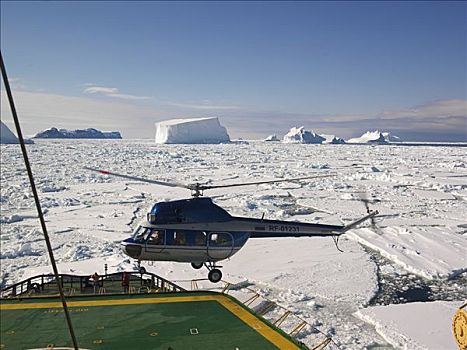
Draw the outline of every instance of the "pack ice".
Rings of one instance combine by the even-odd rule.
[[[230,138],[225,127],[221,125],[217,117],[213,118],[174,119],[172,119],[156,123],[156,129],[155,142],[165,144],[214,144],[218,143],[229,142]]]

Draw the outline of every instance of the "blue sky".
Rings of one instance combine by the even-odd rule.
[[[50,126],[75,128],[91,126],[99,128],[120,130],[127,137],[153,137],[155,121],[177,117],[218,116],[234,137],[264,137],[271,133],[285,134],[290,127],[304,125],[307,129],[349,137],[377,128],[398,133],[407,139],[424,139],[467,140],[466,111],[466,2],[149,2],[9,2],[1,1],[1,48],[25,121],[26,132],[33,133]],[[2,102],[2,120],[7,113]]]

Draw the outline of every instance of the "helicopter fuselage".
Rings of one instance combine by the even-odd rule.
[[[194,198],[190,199],[156,203],[148,214],[146,218],[135,231],[132,237],[122,241],[122,250],[131,257],[143,261],[166,261],[189,262],[199,264],[223,260],[231,257],[243,247],[249,238],[332,236],[343,234],[344,225],[331,225],[238,217],[232,216],[226,211],[212,202],[210,198]]]
[[[288,182],[334,176],[333,174],[315,175],[294,178],[238,183],[222,185],[206,185],[198,183],[187,185],[180,183],[148,179],[126,174],[122,174],[94,168],[86,167],[87,170],[96,171],[104,175],[111,175],[133,181],[137,181],[170,187],[177,187],[191,190],[193,198],[173,201],[156,203],[148,214],[146,220],[141,223],[132,236],[122,242],[122,250],[129,256],[140,261],[167,261],[190,262],[193,268],[200,269],[203,265],[209,269],[208,279],[214,283],[219,282],[223,275],[216,265],[217,261],[229,258],[239,251],[245,244],[249,238],[304,237],[319,237],[332,236],[338,250],[338,237],[356,226],[369,219],[373,221],[378,212],[370,210],[367,204],[367,215],[347,225],[332,225],[285,221],[248,218],[231,216],[227,211],[212,202],[211,198],[202,198],[203,192],[210,189]],[[144,267],[140,267],[140,271],[144,271]]]

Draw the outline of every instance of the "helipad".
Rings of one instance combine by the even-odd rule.
[[[162,349],[166,350],[191,349],[230,349],[234,350],[257,349],[306,349],[286,334],[252,312],[230,296],[212,292],[183,292],[178,293],[102,295],[68,297],[68,304],[75,332],[80,348],[85,349]],[[43,297],[11,300],[2,300],[0,307],[1,315],[1,349],[28,349],[72,347],[60,300],[56,298]]]

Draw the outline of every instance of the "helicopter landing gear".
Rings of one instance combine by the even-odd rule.
[[[222,278],[222,273],[218,268],[223,267],[221,266],[216,266],[214,262],[209,262],[204,264],[209,271],[208,276],[209,281],[213,282],[211,283],[216,283],[220,281]]]
[[[212,283],[216,283],[219,282],[222,278],[222,272],[218,269],[213,269],[209,272],[208,277],[208,278]]]
[[[146,269],[142,266],[141,267],[141,262],[142,261],[138,260],[138,270],[141,275],[146,273]]]
[[[199,269],[203,267],[203,263],[198,263],[192,262],[191,265],[194,269]]]

